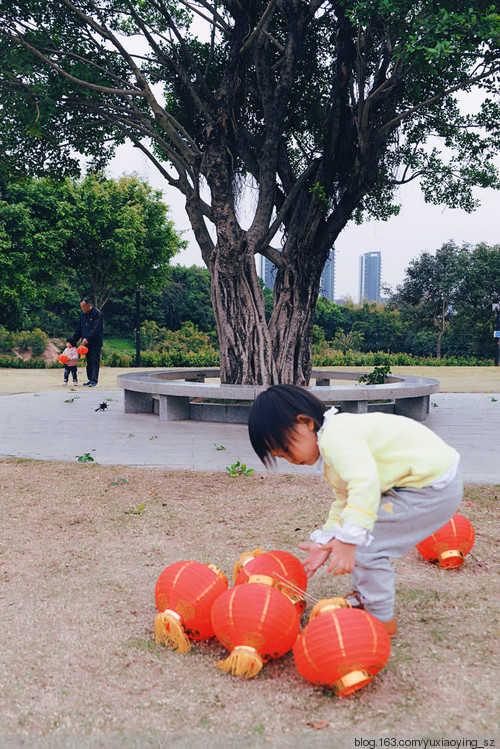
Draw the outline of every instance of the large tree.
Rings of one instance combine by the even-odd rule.
[[[448,328],[450,319],[454,312],[454,306],[465,277],[468,257],[466,248],[458,248],[452,241],[439,248],[434,255],[426,251],[410,262],[403,282],[390,297],[389,306],[400,310],[404,318],[417,328],[437,332],[436,357],[441,358],[441,344],[443,336]]]
[[[469,354],[493,358],[495,349],[495,340],[492,335],[496,322],[496,313],[492,309],[492,303],[500,303],[500,244],[491,246],[481,243],[473,247],[463,245],[468,252],[467,268],[454,305],[456,314],[452,322],[452,335],[458,344],[461,353],[465,352]]]
[[[59,189],[48,179],[28,179],[1,186],[0,191],[0,322],[12,329],[21,327],[25,323],[27,309],[44,303],[58,286],[61,278],[65,283],[63,291],[67,292],[67,282],[74,279],[73,270],[62,262],[62,250],[68,234],[59,225],[60,212]]]
[[[133,175],[116,180],[91,175],[78,181],[67,178],[59,183],[47,178],[21,180],[4,184],[0,190],[0,322],[16,327],[23,323],[23,310],[30,305],[50,305],[73,287],[80,297],[89,295],[96,306],[103,308],[112,292],[131,292],[145,284],[149,289],[160,288],[167,279],[170,260],[185,244],[168,215],[168,208],[162,200],[162,194]]]
[[[457,353],[483,355],[489,355],[493,349],[491,344],[494,318],[491,304],[500,301],[500,249],[498,245],[492,247],[482,244],[473,247],[465,243],[459,247],[452,242],[447,242],[433,254],[426,251],[410,262],[403,281],[391,295],[388,308],[399,310],[404,320],[410,323],[414,332],[437,333],[436,356],[440,358],[443,335],[449,332],[451,337],[457,338],[460,350],[456,350],[457,346],[449,346]]]
[[[185,195],[187,213],[211,276],[211,295],[219,334],[222,381],[239,383],[306,382],[310,377],[312,320],[324,263],[336,239],[349,220],[367,214],[385,218],[398,211],[391,198],[397,185],[419,177],[427,200],[473,209],[473,186],[500,186],[490,158],[500,144],[497,78],[500,68],[498,3],[491,0],[436,0],[424,3],[415,0],[149,0],[0,0],[1,48],[2,170],[21,171],[20,150],[27,168],[65,172],[76,167],[73,150],[88,154],[101,167],[117,144],[129,139],[144,152],[165,178]],[[266,256],[277,266],[273,314],[266,324],[264,301],[254,262],[256,252]],[[476,115],[461,115],[455,94],[480,87],[486,99]],[[243,228],[237,204],[246,183],[256,196],[249,228]],[[206,21],[207,37],[197,39],[190,30],[191,14]]]
[[[121,291],[132,292],[141,286],[158,290],[166,280],[170,260],[185,244],[168,215],[168,208],[162,200],[162,194],[135,176],[128,176],[115,180],[91,175],[77,182],[66,180],[60,192],[64,213],[63,224],[67,232],[67,240],[63,249],[63,256],[69,267],[75,269],[81,293],[91,294],[95,305],[101,309],[106,303],[113,292]]]

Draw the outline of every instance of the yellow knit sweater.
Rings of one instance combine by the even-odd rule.
[[[376,519],[381,495],[393,487],[422,488],[435,482],[446,472],[455,459],[457,452],[425,426],[409,418],[376,412],[368,414],[327,414],[324,424],[318,434],[319,449],[324,461],[324,476],[332,487],[335,498],[323,530],[331,530],[335,523],[348,522],[371,531]]]

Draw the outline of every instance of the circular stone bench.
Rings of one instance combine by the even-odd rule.
[[[139,371],[118,376],[118,384],[124,391],[124,407],[126,413],[153,413],[158,415],[160,421],[192,420],[234,423],[247,423],[250,404],[241,405],[241,401],[253,401],[260,392],[267,390],[266,386],[220,384],[204,380],[218,378],[221,371],[217,368],[178,368],[162,371]],[[308,387],[320,400],[336,404],[342,412],[363,413],[375,410],[381,410],[423,421],[429,412],[430,395],[439,390],[439,382],[433,379],[406,375],[388,375],[384,384],[376,385],[360,384],[352,387],[330,385],[332,380],[353,380],[358,383],[361,373],[330,370],[313,370],[312,377],[316,384]],[[218,402],[193,402],[195,399],[210,399]]]

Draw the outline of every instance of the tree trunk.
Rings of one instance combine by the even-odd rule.
[[[444,331],[440,330],[438,335],[436,353],[436,358],[439,359],[441,358],[441,341],[443,333],[443,332]]]
[[[235,260],[234,245],[226,251],[218,245],[213,256],[214,260],[210,265],[212,302],[219,335],[220,361],[220,377],[223,384],[246,384],[271,385],[277,381],[276,368],[273,358],[271,340],[265,317],[264,301],[256,270],[253,253],[246,251],[240,252]],[[246,243],[243,235],[239,243]]]
[[[272,316],[271,330],[273,341],[273,348],[278,374],[278,382],[288,384],[308,385],[312,370],[312,355],[311,344],[313,323],[312,322],[315,303],[310,301],[304,304],[299,300],[305,296],[310,299],[318,297],[311,283],[305,288],[294,282],[292,271],[285,271],[282,282],[287,290],[280,294]]]
[[[211,190],[214,221],[217,228],[217,244],[211,249],[202,246],[203,257],[211,275],[211,296],[219,337],[221,383],[272,385],[277,379],[270,334],[266,323],[264,299],[257,274],[253,249],[249,248],[245,231],[240,226],[237,219],[231,175],[232,169],[228,159],[224,136],[217,132],[217,127],[207,134],[208,145],[203,161],[204,172]]]
[[[440,320],[440,328],[437,341],[436,358],[439,359],[441,358],[441,343],[443,335],[445,331],[446,319],[446,304],[444,299],[442,305]]]
[[[319,293],[321,275],[325,262],[327,252],[319,254],[310,252],[304,247],[305,252],[295,256],[293,264],[289,263],[286,267],[278,269],[274,290],[275,298],[274,308],[269,327],[273,345],[273,354],[277,369],[278,383],[308,385],[312,370],[312,343],[313,317]]]

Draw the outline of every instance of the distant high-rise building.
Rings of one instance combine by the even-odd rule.
[[[326,297],[332,301],[334,301],[335,279],[335,248],[333,247],[330,251],[321,277],[320,286],[320,295]]]
[[[329,253],[321,278],[320,285],[320,295],[328,298],[334,302],[335,274],[335,251],[333,247]],[[257,267],[258,275],[264,280],[264,285],[273,291],[274,287],[277,269],[269,259],[263,256],[258,256]]]
[[[263,279],[265,286],[272,290],[274,289],[274,286],[277,269],[269,259],[263,256],[259,255],[260,262],[257,262],[257,271],[259,276]]]
[[[359,287],[359,300],[361,304],[366,301],[380,303],[381,266],[381,253],[380,251],[366,253],[360,256]]]

